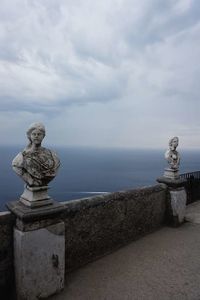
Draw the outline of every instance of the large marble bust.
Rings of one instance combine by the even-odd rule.
[[[58,169],[60,165],[60,161],[55,152],[46,148],[42,147],[41,144],[45,136],[45,126],[41,123],[32,123],[27,131],[27,136],[29,140],[29,143],[26,148],[15,157],[12,163],[12,166],[15,172],[26,182],[27,186],[32,187],[37,187],[46,186],[56,175]]]
[[[178,151],[176,149],[178,146],[179,141],[178,137],[174,137],[169,140],[169,148],[165,153],[165,157],[170,167],[170,169],[174,170],[178,170],[180,162],[180,155]]]

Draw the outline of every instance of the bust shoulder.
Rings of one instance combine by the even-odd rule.
[[[56,168],[57,167],[61,166],[60,165],[60,160],[57,155],[57,153],[51,150],[50,149],[51,153],[51,154],[54,160]]]
[[[21,152],[17,154],[17,156],[13,159],[12,164],[13,167],[22,167],[23,163],[23,152]]]

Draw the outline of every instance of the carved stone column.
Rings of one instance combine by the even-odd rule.
[[[12,163],[13,169],[21,178],[26,184],[23,193],[18,201],[9,203],[7,207],[16,216],[16,222],[14,230],[14,259],[16,286],[17,298],[20,300],[35,300],[47,298],[51,295],[60,291],[64,288],[65,260],[65,230],[64,223],[61,218],[63,209],[62,205],[52,200],[48,193],[48,184],[56,175],[60,165],[60,161],[56,153],[49,149],[42,147],[42,142],[46,134],[45,128],[42,123],[32,123],[27,131],[28,145],[15,157]]]
[[[186,210],[187,194],[184,187],[186,182],[185,180],[179,178],[174,180],[167,178],[163,176],[157,179],[158,182],[167,185],[168,189],[167,204],[167,216],[168,225],[170,225],[174,227],[176,227],[180,225],[184,222],[185,214]]]
[[[16,225],[14,229],[14,262],[17,299],[22,300],[33,300],[44,299],[63,290],[64,286],[65,270],[65,228],[62,219],[63,206],[55,202],[48,206],[33,209],[26,206],[19,201],[8,203],[8,209],[16,216]]]
[[[165,153],[165,157],[168,163],[168,168],[165,168],[164,175],[156,180],[159,181],[157,182],[166,184],[168,188],[168,200],[167,219],[169,224],[173,226],[178,226],[184,222],[186,205],[187,199],[187,195],[184,187],[186,182],[185,180],[181,179],[179,173],[180,155],[178,151],[176,150],[178,146],[179,141],[179,137],[174,137],[169,140],[169,148]]]

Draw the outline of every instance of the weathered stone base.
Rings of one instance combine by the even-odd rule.
[[[14,231],[14,245],[15,267],[17,298],[20,300],[33,300],[44,299],[55,293],[60,292],[64,287],[64,277],[65,255],[65,247],[64,224],[65,223],[61,222],[41,229],[25,232],[23,232],[15,228]]]
[[[25,186],[24,192],[23,193],[20,198],[20,202],[21,202],[25,205],[31,207],[38,207],[48,205],[53,203],[53,200],[49,197],[47,192],[48,190],[48,186],[34,187]]]
[[[184,179],[179,178],[175,179],[173,179],[162,176],[162,177],[157,178],[157,181],[160,183],[167,185],[167,187],[175,189],[181,187],[185,186],[186,182],[186,180]]]
[[[170,192],[170,198],[172,212],[174,221],[174,225],[177,226],[184,222],[185,215],[186,211],[186,205],[187,197],[186,192],[184,188],[178,188],[180,189],[172,190]]]
[[[179,177],[179,173],[178,170],[174,170],[169,168],[166,168],[164,173],[164,177],[169,178],[173,180],[179,179],[180,175]]]
[[[158,183],[163,183],[168,187],[167,208],[166,214],[167,220],[168,225],[175,227],[176,227],[180,225],[184,222],[184,218],[185,214],[187,199],[187,194],[184,187],[186,183],[186,179],[181,179],[180,177],[176,179],[168,178],[164,176],[157,179]]]

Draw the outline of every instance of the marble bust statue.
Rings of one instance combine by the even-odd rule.
[[[23,179],[26,184],[25,190],[23,195],[21,196],[20,200],[25,198],[26,201],[30,201],[30,199],[44,200],[46,199],[40,199],[41,197],[46,198],[50,198],[47,195],[48,183],[56,176],[58,169],[60,165],[60,161],[58,157],[55,152],[46,148],[42,147],[42,142],[45,136],[45,126],[41,123],[34,123],[30,125],[27,131],[27,135],[29,142],[25,149],[18,154],[14,159],[12,163],[13,170]],[[42,204],[41,200],[39,204]],[[43,191],[43,197],[42,194],[42,189]],[[47,201],[50,203],[50,200]]]
[[[27,132],[27,136],[29,140],[29,143],[26,148],[15,157],[12,163],[13,168],[16,173],[25,181],[28,186],[32,187],[43,186],[48,184],[56,175],[58,169],[60,165],[60,161],[55,152],[52,151],[41,146],[41,144],[45,136],[45,126],[41,123],[33,123],[29,128]]]
[[[165,153],[165,157],[170,167],[170,169],[174,170],[178,170],[180,162],[180,157],[179,153],[176,149],[178,146],[179,141],[178,137],[174,137],[169,140],[169,148]]]

